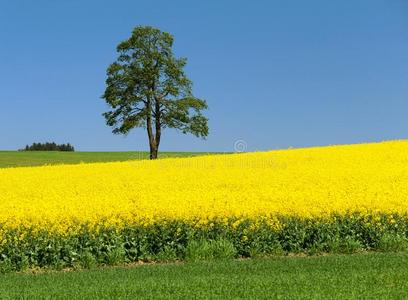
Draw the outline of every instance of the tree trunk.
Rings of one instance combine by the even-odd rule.
[[[155,135],[154,135],[152,126],[151,105],[151,101],[148,97],[147,102],[147,111],[148,111],[147,115],[146,124],[149,142],[150,150],[150,160],[157,159],[158,147],[158,145],[155,139]]]
[[[158,99],[156,99],[155,104],[155,135],[154,139],[155,143],[154,144],[155,146],[153,150],[153,158],[150,159],[157,159],[158,155],[158,151],[160,143],[161,137],[161,120],[160,103]]]
[[[154,136],[150,134],[149,135],[150,156],[150,160],[157,159],[158,155],[158,145],[156,141]]]
[[[158,147],[150,147],[150,159],[153,160],[158,158]]]
[[[161,118],[160,103],[160,99],[155,96],[153,98],[149,97],[147,99],[147,118],[146,122],[150,148],[150,159],[152,160],[158,158],[158,151],[160,143],[161,135]],[[153,93],[155,93],[155,83],[153,83],[151,88]],[[154,120],[152,120],[152,115],[153,113]],[[153,132],[153,124],[155,130]],[[154,101],[152,104],[152,99]],[[151,105],[154,104],[154,106]]]
[[[159,158],[158,157],[158,151],[160,143],[160,130],[158,134],[157,131],[155,137],[153,136],[149,139],[150,151],[150,158],[151,160]]]

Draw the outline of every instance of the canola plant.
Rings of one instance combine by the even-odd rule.
[[[61,265],[70,267],[86,257],[98,263],[110,263],[112,254],[119,261],[154,260],[164,251],[170,251],[178,259],[182,259],[190,241],[200,239],[224,239],[230,242],[236,250],[236,256],[250,256],[256,253],[268,254],[304,251],[343,252],[352,249],[370,250],[392,245],[405,245],[408,225],[408,140],[377,143],[308,148],[222,155],[212,155],[189,158],[172,158],[153,161],[140,161],[0,169],[0,260],[7,268],[20,269],[24,267]]]

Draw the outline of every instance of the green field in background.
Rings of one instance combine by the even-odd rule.
[[[127,161],[130,160],[149,159],[149,152],[62,152],[40,151],[0,151],[0,168],[13,167],[42,166],[40,165],[70,164],[100,162]],[[210,154],[205,152],[159,152],[159,158],[178,157],[187,157]]]

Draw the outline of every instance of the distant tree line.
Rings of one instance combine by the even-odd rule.
[[[30,146],[28,145],[23,149],[20,151],[64,151],[71,152],[75,151],[74,147],[68,143],[66,144],[61,144],[59,145],[54,142],[47,142],[45,143],[34,143]]]

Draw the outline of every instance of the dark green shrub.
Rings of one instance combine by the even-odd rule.
[[[386,233],[380,239],[377,246],[377,249],[381,251],[395,252],[404,251],[408,249],[408,243],[406,237],[404,237],[398,234],[394,234]]]

